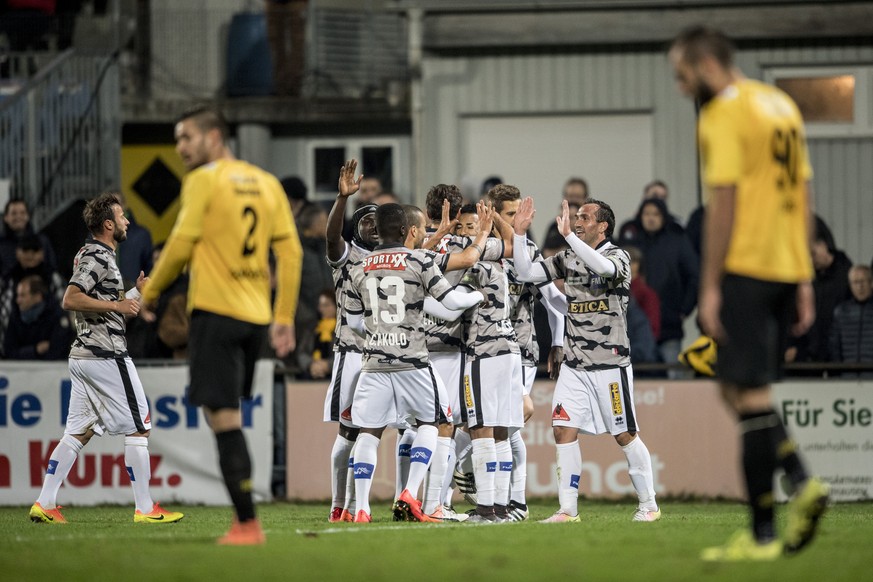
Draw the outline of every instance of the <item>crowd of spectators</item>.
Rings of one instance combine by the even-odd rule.
[[[696,306],[703,207],[696,208],[685,225],[668,207],[669,187],[657,179],[645,185],[638,212],[620,225],[614,240],[629,252],[633,277],[627,317],[634,364],[675,364]],[[27,204],[21,200],[12,200],[5,204],[0,242],[0,357],[5,359],[64,360],[74,335],[61,304],[66,283],[58,272],[57,258],[49,238],[33,229]],[[785,362],[873,364],[873,276],[869,265],[855,264],[836,244],[834,235],[820,217],[816,217],[811,252],[815,269],[816,323],[805,336],[793,339],[785,353]],[[281,180],[292,207],[304,251],[302,287],[296,320],[297,350],[283,361],[286,372],[300,379],[321,379],[330,377],[336,308],[331,268],[327,265],[324,233],[327,215],[324,205],[308,200],[306,185],[299,177],[291,176]],[[183,274],[162,297],[154,311],[145,310],[128,325],[129,351],[134,358],[184,360],[187,356],[188,315],[185,307],[189,279]],[[123,204],[129,223],[127,240],[118,247],[117,259],[128,288],[141,271],[148,274],[161,249],[153,245],[150,231],[137,223],[127,204]],[[561,194],[574,215],[589,197],[588,183],[581,177],[568,178]],[[395,194],[384,191],[376,178],[364,178],[356,204],[397,201]],[[542,255],[553,255],[568,246],[552,224],[542,238]],[[467,205],[461,212],[459,229],[475,228],[476,213]],[[545,313],[534,313],[538,337],[549,339]],[[672,377],[684,377],[683,371],[673,366],[667,373]],[[486,183],[498,182],[501,177],[491,176]]]

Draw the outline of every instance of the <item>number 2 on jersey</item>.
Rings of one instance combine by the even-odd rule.
[[[242,253],[243,256],[248,256],[254,254],[256,250],[255,239],[254,235],[258,222],[258,218],[256,210],[250,206],[243,207],[243,216],[244,222],[248,222],[249,226],[248,232],[245,238]]]
[[[373,313],[373,321],[377,326],[380,320],[387,324],[397,324],[405,320],[405,304],[403,300],[405,293],[405,284],[402,278],[395,276],[387,276],[380,280],[373,278],[368,278],[365,283],[369,294],[371,308]],[[385,296],[386,306],[394,309],[382,309],[379,294],[380,289]]]

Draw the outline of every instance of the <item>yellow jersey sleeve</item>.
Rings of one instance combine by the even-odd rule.
[[[741,125],[729,109],[725,107],[715,108],[702,111],[699,124],[699,135],[701,154],[701,162],[703,166],[703,180],[706,185],[711,187],[738,183],[742,177],[744,161],[741,132]]]

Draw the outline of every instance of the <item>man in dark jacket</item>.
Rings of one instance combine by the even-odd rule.
[[[816,320],[807,334],[793,341],[786,355],[786,361],[811,362],[829,362],[828,344],[834,311],[837,305],[851,298],[849,287],[849,272],[853,263],[842,250],[837,249],[834,238],[830,230],[821,218],[815,217],[815,234],[811,249],[815,276],[813,283],[815,298],[815,308]]]
[[[658,349],[663,362],[671,364],[677,362],[683,336],[683,321],[694,309],[696,305],[699,277],[699,264],[698,259],[686,235],[676,229],[663,200],[656,198],[643,200],[636,218],[642,229],[632,240],[621,241],[622,245],[627,244],[639,247],[646,258],[646,276],[648,284],[657,294],[660,301],[661,317],[661,327],[658,342]],[[677,377],[682,375],[671,370],[671,377]]]
[[[72,339],[71,327],[65,313],[49,294],[47,285],[39,275],[28,275],[17,284],[16,297],[17,308],[13,312],[4,339],[4,356],[11,360],[61,360],[67,357]]]
[[[57,258],[51,242],[44,234],[36,234],[30,220],[30,213],[26,201],[19,199],[7,201],[4,211],[2,229],[0,236],[0,276],[7,276],[16,263],[16,249],[20,241],[25,237],[34,235],[38,237],[44,254],[45,261],[53,270],[57,270]]]
[[[830,353],[831,361],[840,362],[865,363],[873,366],[873,270],[865,265],[856,265],[850,270],[848,278],[853,298],[838,305],[834,313],[830,336]],[[861,377],[873,377],[873,371],[862,373]]]

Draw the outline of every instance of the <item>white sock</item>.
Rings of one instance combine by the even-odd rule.
[[[349,453],[345,481],[345,494],[343,509],[350,512],[354,515],[355,511],[355,503],[356,497],[355,490],[354,467],[355,446],[354,445]]]
[[[447,467],[445,473],[444,479],[441,490],[441,502],[443,505],[450,506],[452,505],[452,498],[454,490],[451,486],[456,459],[455,444],[453,440],[451,440],[448,453]]]
[[[657,510],[653,480],[653,473],[650,453],[638,434],[630,443],[622,447],[628,461],[628,473],[639,498],[639,509]]]
[[[148,437],[125,436],[125,464],[130,478],[136,505],[136,509],[143,513],[151,513],[154,504],[150,494],[149,485],[151,476],[150,457],[148,449]]]
[[[432,457],[436,448],[438,435],[438,430],[436,426],[428,425],[422,425],[417,428],[417,434],[412,444],[410,451],[410,461],[408,477],[404,488],[409,490],[413,497],[419,499],[418,492],[430,465]]]
[[[60,486],[65,480],[84,445],[79,441],[70,435],[65,434],[52,452],[48,464],[41,492],[37,501],[44,509],[56,509],[56,497]]]
[[[497,471],[495,475],[495,504],[504,506],[508,506],[510,495],[510,484],[513,461],[511,446],[508,440],[496,441],[495,448],[497,463]]]
[[[371,513],[369,501],[369,496],[378,457],[379,438],[371,434],[361,432],[357,439],[357,443],[355,447],[354,469],[355,494],[358,513],[361,509],[368,514]]]
[[[354,441],[347,439],[340,435],[337,435],[331,452],[331,483],[332,503],[331,507],[339,507],[344,505],[346,493],[347,476],[349,465],[350,454],[354,445]]]
[[[429,515],[435,511],[437,507],[441,505],[441,494],[447,471],[449,465],[450,451],[452,447],[451,438],[438,436],[436,440],[436,447],[428,474],[424,497],[423,508],[424,512]]]
[[[579,483],[582,465],[582,457],[578,442],[564,444],[557,444],[557,475],[558,479],[560,510],[568,515],[577,516],[578,512]]]
[[[462,430],[458,430],[455,435],[456,457],[456,463],[459,471],[463,473],[472,473],[473,469],[471,456],[472,450],[472,440],[469,433]]]
[[[409,456],[412,444],[417,432],[413,429],[407,429],[401,434],[398,433],[396,455],[396,466],[395,499],[399,498],[407,481],[409,472]]]
[[[487,506],[493,506],[495,499],[495,481],[497,462],[496,446],[494,438],[480,438],[472,440],[472,452],[471,457],[477,488],[477,497],[478,505]]]
[[[511,478],[511,490],[510,499],[522,505],[526,504],[526,460],[527,452],[525,443],[523,439],[521,430],[515,430],[509,439],[512,451],[513,468]]]

